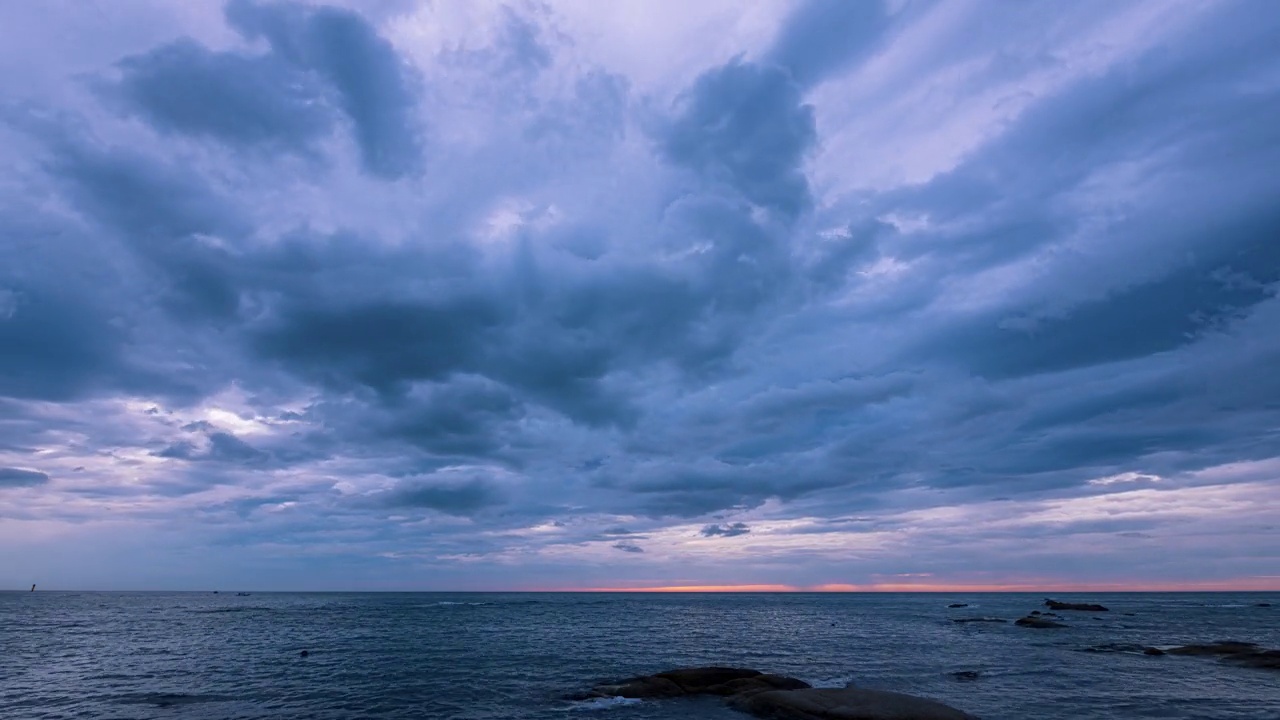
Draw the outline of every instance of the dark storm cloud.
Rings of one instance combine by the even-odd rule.
[[[387,508],[406,509],[422,508],[434,510],[451,515],[466,516],[503,503],[500,491],[490,483],[479,479],[471,479],[460,482],[450,482],[427,478],[402,480],[392,489],[375,497]]]
[[[809,87],[855,63],[869,54],[889,24],[887,13],[880,0],[849,2],[842,0],[803,0],[785,21],[771,49],[765,56],[767,60],[787,69],[795,81],[803,87]]]
[[[723,525],[713,524],[705,526],[700,530],[700,534],[705,537],[734,537],[750,533],[750,529],[745,523],[739,522]]]
[[[0,488],[7,487],[25,487],[41,485],[47,483],[50,479],[48,474],[38,471],[8,467],[0,467]]]
[[[736,60],[701,75],[681,98],[676,113],[662,136],[662,148],[668,160],[699,172],[710,181],[728,184],[752,203],[779,211],[784,217],[794,217],[809,207],[811,200],[807,181],[799,166],[817,138],[812,108],[804,103],[801,92],[788,73],[778,68]]]
[[[0,322],[0,343],[5,349],[0,355],[0,394],[8,397],[62,401],[84,396],[117,379],[124,372],[122,352],[127,335],[111,323],[110,314],[88,297],[72,289],[18,284],[14,294],[15,299],[10,314]]]
[[[159,131],[210,137],[232,145],[273,148],[295,152],[309,152],[312,141],[331,130],[334,120],[326,105],[326,90],[315,77],[295,67],[276,54],[257,56],[212,51],[187,38],[120,62],[122,78],[117,89],[121,97]]]
[[[954,547],[979,548],[997,563],[1017,541],[1087,534],[1177,536],[1165,519],[1089,516],[1039,528],[1011,516],[1151,488],[1171,503],[1190,487],[1268,482],[1265,467],[1223,479],[1198,472],[1275,457],[1280,266],[1277,133],[1273,20],[1231,5],[1151,50],[1104,58],[1011,31],[1008,47],[977,47],[963,31],[927,50],[876,56],[876,78],[855,73],[849,109],[840,82],[891,42],[920,43],[912,25],[935,5],[802,2],[767,47],[702,66],[664,66],[654,76],[696,78],[684,89],[588,63],[549,11],[498,10],[480,48],[451,37],[415,56],[429,71],[412,68],[386,38],[422,40],[412,6],[379,30],[364,13],[318,5],[232,0],[224,17],[243,43],[192,26],[71,63],[94,92],[3,106],[0,149],[16,177],[0,191],[0,473],[53,474],[44,504],[1,511],[90,521],[101,507],[153,521],[197,517],[201,543],[347,555],[351,567],[475,568],[501,578],[572,571],[538,555],[546,547],[591,558],[740,550],[723,538],[848,533],[874,544],[883,533],[928,552],[874,561],[954,569]],[[988,523],[918,539],[911,531],[993,500],[1005,498]],[[863,177],[902,132],[930,157],[889,158],[911,181]],[[817,545],[785,554],[799,576],[832,567]],[[881,108],[915,107],[920,97],[938,99],[920,116],[858,124]],[[329,157],[348,128],[360,153],[360,169]],[[1063,32],[1098,43],[1093,26],[1066,19]],[[1026,10],[1038,29],[1059,11]]]
[[[414,115],[417,104],[417,93],[411,71],[392,46],[368,22],[355,12],[328,6],[315,7],[292,3],[259,3],[252,0],[231,0],[226,7],[227,21],[249,39],[265,38],[276,55],[300,68],[317,73],[333,87],[339,98],[339,105],[353,123],[364,166],[371,173],[393,180],[420,168],[420,138]]]

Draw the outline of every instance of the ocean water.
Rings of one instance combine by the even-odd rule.
[[[522,594],[68,593],[0,593],[0,719],[232,719],[457,718],[471,720],[653,720],[743,718],[713,698],[633,702],[564,700],[565,696],[602,681],[683,666],[714,664],[744,666],[800,677],[816,685],[887,689],[936,698],[989,720],[1173,719],[1280,720],[1280,672],[1229,666],[1210,658],[1083,652],[1105,642],[1163,646],[1234,638],[1280,648],[1280,596],[1254,593],[1064,595],[1061,599],[1102,602],[1109,613],[1066,613],[1069,629],[1039,630],[1000,624],[955,624],[952,617],[993,616],[1014,619],[1041,605],[1041,596],[1012,594]],[[978,671],[977,680],[957,681],[956,671]],[[971,607],[949,610],[954,601]]]

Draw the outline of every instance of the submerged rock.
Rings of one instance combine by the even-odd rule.
[[[973,716],[936,701],[893,692],[847,688],[841,689],[824,688],[759,693],[748,697],[730,698],[730,705],[755,716],[772,720],[976,720]]]
[[[981,673],[978,671],[956,671],[951,673],[951,676],[960,681],[973,681],[979,679]]]
[[[1044,629],[1049,628],[1064,628],[1069,626],[1050,620],[1045,619],[1041,617],[1028,616],[1016,620],[1014,624],[1025,627]]]
[[[612,696],[637,699],[654,698],[665,698],[704,694],[727,696],[741,694],[749,694],[771,690],[784,690],[808,688],[808,683],[794,678],[765,674],[752,669],[721,667],[705,667],[680,669],[629,679],[618,683],[597,685],[592,691],[595,697]]]
[[[1280,650],[1262,650],[1254,652],[1231,655],[1223,658],[1224,662],[1248,667],[1280,670]]]
[[[1222,662],[1248,667],[1270,669],[1280,669],[1280,650],[1264,649],[1254,643],[1228,640],[1207,644],[1196,644],[1171,648],[1166,652],[1171,655],[1198,656],[1218,656]]]
[[[1154,647],[1150,647],[1138,644],[1128,643],[1108,643],[1089,647],[1084,649],[1085,652],[1113,652],[1134,654],[1157,655],[1163,655],[1164,651]]]
[[[949,608],[961,608],[968,607],[968,603],[953,603],[948,605]]]
[[[951,622],[960,623],[1007,623],[1008,621],[1002,618],[988,617],[973,617],[969,618],[953,618]]]
[[[1179,655],[1217,656],[1256,652],[1260,648],[1254,643],[1226,640],[1207,644],[1197,644],[1175,647],[1168,650],[1168,654]]]
[[[903,694],[847,687],[842,689],[815,689],[802,680],[743,668],[707,667],[679,669],[596,686],[590,692],[571,695],[568,699],[585,700],[607,697],[619,697],[637,699],[678,697],[696,695],[722,695],[732,707],[768,720],[977,720],[964,712],[935,701]],[[953,674],[957,679],[971,680],[979,677],[976,671],[961,671]]]
[[[1052,610],[1065,610],[1086,611],[1099,612],[1108,611],[1108,608],[1098,604],[1061,602],[1051,599],[1046,599],[1044,604]]]

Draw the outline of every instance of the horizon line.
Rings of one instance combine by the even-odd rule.
[[[492,594],[515,593],[560,594],[867,594],[944,594],[948,593],[979,594],[1084,593],[1186,593],[1209,592],[1234,593],[1257,592],[1280,592],[1280,579],[1267,578],[1269,583],[1158,583],[1127,585],[1113,584],[1051,585],[1014,584],[996,585],[944,585],[908,584],[794,586],[770,584],[713,585],[680,585],[625,587],[534,587],[491,589],[273,589],[251,586],[240,586],[174,589],[152,588],[52,588],[31,590],[25,587],[0,590],[5,593],[132,592],[234,593],[239,592],[282,593],[483,593]]]

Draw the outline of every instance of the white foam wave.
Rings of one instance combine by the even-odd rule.
[[[596,698],[589,700],[574,703],[570,708],[572,710],[604,710],[616,707],[637,704],[643,701],[637,698],[627,698],[619,696]]]

